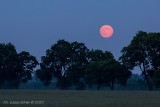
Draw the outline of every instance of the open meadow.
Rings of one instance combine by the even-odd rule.
[[[43,91],[31,90],[1,90],[0,93],[0,107],[48,107],[160,107],[160,92],[137,91],[75,91],[71,90],[67,91],[62,91],[54,90],[52,91],[48,90]]]

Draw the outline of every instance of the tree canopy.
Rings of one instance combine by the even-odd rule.
[[[114,90],[114,85],[116,81],[122,85],[126,85],[127,79],[131,76],[131,72],[124,66],[119,63],[119,62],[114,59],[111,59],[107,60],[102,60],[93,62],[89,64],[88,65],[86,69],[86,80],[87,84],[92,85],[97,85],[97,90],[101,90],[100,89],[102,85],[104,86],[108,86],[112,89],[110,90]]]
[[[40,68],[41,67],[36,73],[39,78],[43,83],[46,86],[50,85],[53,78],[57,78],[56,86],[61,88],[59,89],[67,89],[71,86],[77,86],[76,90],[77,89],[84,89],[86,83],[92,83],[98,85],[98,89],[100,89],[102,83],[110,84],[111,80],[112,82],[112,89],[114,88],[113,85],[115,81],[119,76],[119,80],[120,80],[120,72],[125,70],[127,69],[120,69],[116,67],[122,66],[120,64],[120,63],[115,60],[113,55],[112,53],[107,51],[103,52],[102,50],[90,50],[86,47],[84,43],[74,42],[69,42],[62,39],[63,40],[58,40],[56,44],[52,45],[51,48],[46,51],[46,56],[41,57],[42,61],[40,64]],[[128,77],[124,79],[121,78],[121,82],[123,80],[123,84],[126,84],[127,79],[129,78],[128,74],[127,74]],[[122,74],[126,74],[124,71]],[[121,75],[122,76],[126,76],[126,75]],[[94,77],[94,79],[90,78]]]
[[[139,31],[128,46],[123,48],[121,52],[122,52],[122,57],[121,55],[120,59],[124,65],[126,65],[129,69],[133,69],[136,66],[138,66],[142,72],[147,82],[149,90],[152,90],[153,86],[152,76],[149,74],[154,74],[155,70],[156,72],[158,68],[159,70],[160,60],[160,33],[149,33],[141,31]]]
[[[80,78],[84,76],[84,69],[87,63],[88,63],[87,60],[88,48],[83,44],[85,43],[71,42],[71,43],[67,41],[63,40],[58,40],[57,43],[52,46],[51,47],[51,48],[46,51],[46,56],[44,56],[42,57],[42,61],[40,65],[41,67],[41,69],[37,71],[37,75],[45,85],[49,85],[51,83],[52,77],[53,77],[57,78],[57,82],[56,85],[62,89],[67,89],[70,85],[79,83],[80,82]],[[40,75],[44,73],[46,75]],[[51,78],[48,78],[49,77]]]
[[[0,88],[4,88],[3,87],[7,82],[13,85],[13,87],[18,88],[19,84],[22,82],[27,82],[27,80],[31,79],[31,75],[33,71],[33,67],[34,69],[38,63],[35,57],[31,55],[27,52],[24,51],[20,53],[17,53],[16,49],[14,45],[10,43],[6,44],[0,44],[0,75]]]

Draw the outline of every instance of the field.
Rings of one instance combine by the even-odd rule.
[[[0,107],[160,107],[160,92],[136,91],[60,91],[56,90],[52,91],[48,90],[43,91],[31,90],[1,90],[0,93]]]

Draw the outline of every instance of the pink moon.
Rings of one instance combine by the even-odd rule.
[[[113,34],[113,28],[109,25],[103,25],[100,29],[100,33],[102,37],[107,38],[111,37]]]

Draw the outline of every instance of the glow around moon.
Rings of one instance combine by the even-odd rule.
[[[103,25],[100,29],[100,33],[102,37],[107,38],[111,37],[113,34],[113,28],[109,25]]]

